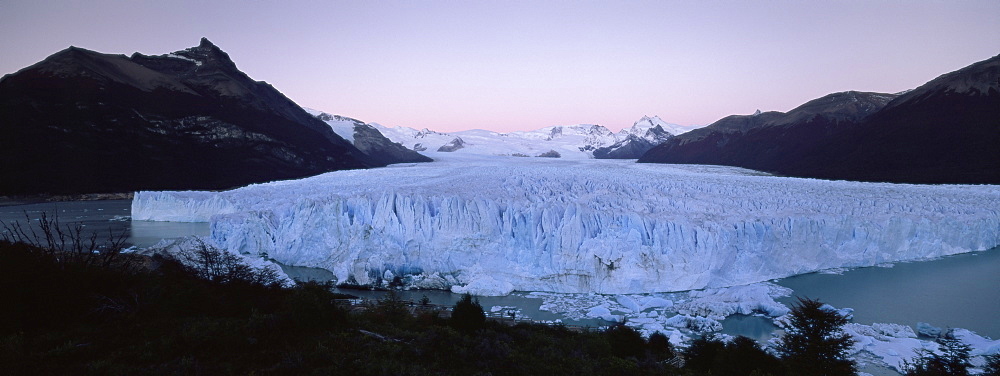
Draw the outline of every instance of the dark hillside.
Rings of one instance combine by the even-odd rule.
[[[162,56],[104,54],[72,47],[0,80],[0,174],[0,194],[122,192],[147,189],[219,189],[278,179],[299,178],[334,170],[371,167],[381,164],[366,161],[363,154],[268,84],[251,80],[218,48],[203,38],[200,46]]]

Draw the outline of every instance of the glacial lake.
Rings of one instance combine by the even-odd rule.
[[[917,322],[926,322],[938,327],[965,328],[994,339],[1000,337],[1000,247],[989,250],[945,257],[933,260],[897,263],[880,267],[870,267],[841,271],[837,274],[819,272],[779,279],[773,282],[794,290],[794,295],[818,299],[839,308],[854,308],[854,322],[865,324],[884,322],[915,326]],[[110,231],[115,234],[127,231],[128,244],[143,247],[151,246],[161,239],[196,235],[205,236],[209,234],[209,224],[203,223],[130,221],[131,200],[107,200],[46,203],[0,206],[0,221],[9,224],[15,221],[24,222],[25,214],[34,221],[45,211],[51,217],[55,213],[62,224],[82,225],[85,233],[97,231],[101,240]],[[517,307],[524,315],[537,320],[561,320],[559,315],[539,310],[542,300],[515,294],[504,297],[483,297],[479,299],[487,310],[494,306]],[[723,333],[744,335],[766,341],[774,328],[768,319],[749,316],[734,316],[725,320]],[[453,304],[460,296],[444,291],[403,291],[402,298],[416,301],[425,295],[435,304]],[[286,267],[288,275],[302,279],[328,279],[331,274],[321,269],[294,267]],[[601,320],[563,320],[568,324],[598,326],[608,323]],[[348,290],[344,292],[367,297],[380,297],[384,292]],[[792,297],[778,300],[787,305],[796,300]]]

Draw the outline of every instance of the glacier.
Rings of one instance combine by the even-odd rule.
[[[1000,186],[882,184],[779,177],[732,167],[696,165],[650,165],[611,160],[571,160],[426,153],[438,162],[426,164],[399,164],[377,169],[333,172],[304,179],[258,184],[223,192],[136,192],[132,205],[132,220],[211,222],[211,240],[230,251],[267,257],[288,265],[319,267],[332,271],[340,283],[379,284],[385,275],[402,276],[424,287],[497,295],[518,291],[620,294],[677,291],[742,285],[815,271],[936,257],[991,248],[1000,244]]]

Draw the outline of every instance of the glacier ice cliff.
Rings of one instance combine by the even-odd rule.
[[[684,290],[741,285],[825,269],[864,266],[989,249],[1000,244],[1000,186],[921,185],[885,184],[776,177],[731,167],[688,165],[651,165],[602,160],[539,160],[532,158],[457,156],[428,164],[408,164],[368,170],[339,171],[299,180],[258,184],[223,192],[138,192],[133,199],[132,220],[211,222],[211,239],[232,251],[270,257],[284,264],[325,268],[333,272],[340,282],[378,283],[387,270],[398,276],[418,276],[424,287],[450,288],[455,284],[500,294],[510,290],[565,292],[629,293]]]

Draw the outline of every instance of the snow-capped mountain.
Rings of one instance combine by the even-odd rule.
[[[645,116],[634,123],[632,127],[623,129],[616,135],[616,142],[608,146],[598,148],[593,151],[594,158],[609,159],[637,159],[647,151],[673,137],[693,128],[665,122],[657,116],[651,117]]]
[[[393,142],[381,134],[376,128],[357,119],[335,115],[312,109],[303,108],[310,114],[327,123],[335,133],[355,146],[371,160],[384,164],[422,162],[431,162],[431,159],[413,150],[404,147],[398,143]]]
[[[504,133],[478,129],[446,133],[425,129],[420,130],[406,127],[388,127],[375,123],[370,124],[391,140],[413,150],[423,152],[453,152],[467,154],[517,156],[525,157],[554,156],[570,159],[606,158],[617,158],[622,159],[637,158],[641,153],[671,137],[697,127],[685,127],[668,123],[655,116],[642,118],[632,126],[616,133],[600,125],[586,124],[547,127],[532,131],[519,131]]]
[[[699,128],[699,126],[684,126],[663,121],[660,117],[656,116],[651,117],[647,116],[644,116],[634,123],[632,127],[621,130],[618,134],[629,134],[639,136],[645,136],[645,133],[649,130],[658,127],[667,133],[676,136],[687,132],[691,130]]]

